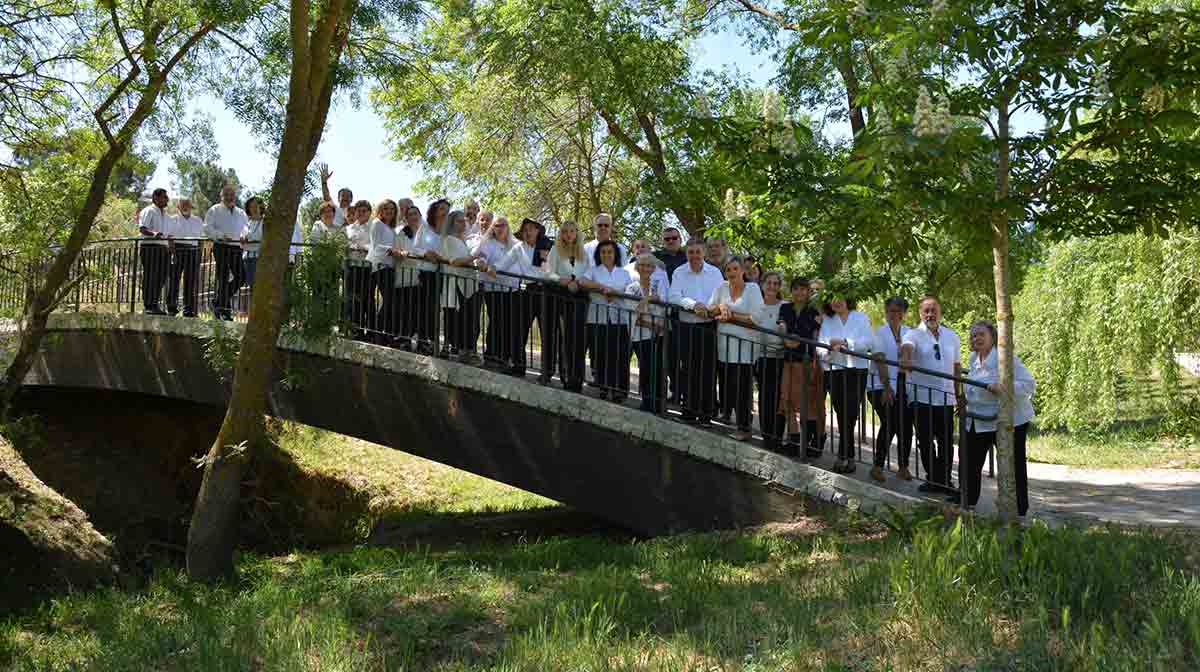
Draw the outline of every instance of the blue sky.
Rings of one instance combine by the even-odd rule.
[[[335,106],[331,112],[317,160],[327,162],[332,170],[331,189],[349,186],[358,198],[365,198],[373,202],[385,198],[416,196],[419,203],[427,200],[413,192],[413,186],[422,176],[419,166],[396,161],[390,158],[381,121],[367,102],[357,109],[344,102]],[[194,107],[212,116],[220,166],[234,169],[245,186],[252,190],[264,188],[271,180],[275,166],[268,153],[261,150],[259,139],[215,98],[200,98]],[[735,68],[758,84],[766,84],[777,71],[768,54],[752,54],[731,30],[707,36],[694,47],[694,54],[698,70]],[[172,191],[169,157],[160,160],[151,186],[167,185]]]

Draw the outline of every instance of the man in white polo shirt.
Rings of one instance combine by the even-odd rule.
[[[600,213],[595,216],[593,229],[596,238],[584,245],[584,250],[589,261],[595,264],[594,257],[595,251],[600,242],[613,239],[613,220],[611,215],[607,213]],[[621,262],[622,265],[627,262],[629,255],[628,249],[623,245],[618,242],[617,245],[620,252]]]
[[[215,272],[214,294],[212,304],[214,315],[220,319],[232,320],[231,301],[243,284],[243,269],[240,239],[248,224],[246,213],[236,205],[236,188],[231,184],[226,184],[221,191],[221,202],[212,206],[205,215],[204,235],[213,241],[213,253]]]
[[[948,377],[935,376],[917,371],[908,372],[908,391],[913,413],[916,441],[922,464],[926,471],[926,483],[918,487],[921,492],[950,493],[950,471],[953,460],[954,411],[959,400],[965,400],[961,391],[961,384],[948,376],[961,377],[960,337],[947,326],[940,324],[941,310],[937,297],[926,294],[919,306],[921,324],[904,335],[901,342],[901,364],[906,373],[913,366],[941,373]]]
[[[167,238],[171,227],[171,218],[166,212],[168,197],[166,189],[158,188],[152,192],[152,205],[143,209],[140,215],[138,227],[142,237],[139,246],[139,255],[142,268],[142,282],[144,313],[152,315],[166,315],[161,306],[161,296],[168,273],[169,255]]]
[[[705,250],[703,242],[697,237],[690,240],[686,249],[687,263],[677,268],[670,284],[669,301],[680,308],[678,328],[679,361],[674,364],[682,384],[684,420],[707,424],[713,417],[717,350],[717,331],[712,308],[708,304],[717,288],[725,281],[720,270],[704,261]]]
[[[172,252],[169,272],[167,296],[167,310],[172,315],[177,315],[179,311],[179,291],[182,277],[183,291],[183,317],[197,317],[198,281],[200,262],[198,239],[204,236],[204,222],[194,214],[191,199],[181,198],[177,205],[178,213],[172,220],[172,227],[169,235]]]
[[[356,219],[352,211],[353,193],[349,188],[344,187],[338,190],[334,218],[334,227],[345,227]],[[333,201],[328,184],[329,179],[333,174],[327,164],[323,163],[318,166],[321,179],[322,191],[322,196],[325,201]]]

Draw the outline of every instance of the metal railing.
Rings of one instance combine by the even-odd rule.
[[[755,324],[731,324],[702,319],[674,304],[619,292],[575,289],[541,277],[455,266],[424,259],[396,258],[392,265],[371,264],[352,252],[340,267],[310,289],[318,299],[340,305],[339,336],[500,370],[517,378],[536,373],[537,382],[640,407],[644,411],[724,431],[753,433],[768,449],[802,459],[819,460],[827,450],[839,458],[891,470],[898,468],[938,490],[953,493],[954,442],[965,445],[966,419],[995,420],[969,411],[956,419],[954,389],[981,383],[914,366],[899,371],[900,363],[869,352],[841,351],[851,366],[829,363],[829,344]],[[163,245],[137,238],[90,242],[74,265],[74,277],[85,276],[58,310],[157,314],[242,320],[249,311],[255,262],[238,245],[180,238]],[[0,280],[0,308],[15,311],[23,308],[27,288],[38,281],[48,264],[35,264]],[[877,359],[899,373],[890,402],[880,390]],[[293,259],[304,264],[309,245]]]

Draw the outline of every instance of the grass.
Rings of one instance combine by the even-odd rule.
[[[141,590],[106,589],[49,600],[35,611],[0,620],[0,670],[168,670],[438,670],[443,671],[764,670],[1174,670],[1200,667],[1200,546],[1184,537],[1115,530],[1034,527],[1021,533],[1002,532],[983,520],[952,521],[932,512],[873,521],[846,511],[753,530],[680,535],[644,541],[613,534],[538,535],[444,545],[427,538],[396,548],[360,547],[268,557],[244,555],[234,580],[214,587],[190,583],[178,567],[162,566]],[[373,446],[305,430],[280,442],[315,469],[339,468],[399,510],[452,519],[464,512],[545,506],[545,500]]]
[[[1035,429],[1028,435],[1027,456],[1030,461],[1090,468],[1143,469],[1157,468],[1170,469],[1200,469],[1200,446],[1195,437],[1182,436],[1176,437],[1158,435],[1152,426],[1127,426],[1108,433],[1095,435],[1059,431],[1043,431]]]

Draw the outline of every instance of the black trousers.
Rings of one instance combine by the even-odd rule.
[[[879,424],[874,441],[874,466],[881,468],[885,466],[893,439],[898,439],[898,468],[909,468],[914,426],[912,407],[907,403],[905,381],[901,380],[894,388],[894,395],[890,404],[884,403],[884,390],[873,390],[868,393],[868,398],[879,420]]]
[[[518,373],[524,373],[527,363],[527,348],[529,336],[533,321],[539,317],[540,297],[537,288],[529,288],[509,293],[510,306],[508,323],[509,327],[508,332],[509,337],[508,348],[514,367]]]
[[[475,345],[471,338],[473,334],[472,319],[477,313],[474,293],[471,297],[466,297],[456,283],[448,283],[442,290],[448,292],[456,292],[458,308],[443,308],[442,312],[445,335],[443,341],[443,345],[459,352],[468,352],[474,350]]]
[[[714,405],[717,334],[715,322],[679,322],[680,340],[680,368],[685,371],[686,392],[683,404],[685,418],[696,417],[702,420],[709,420],[713,417]]]
[[[564,388],[578,391],[582,387],[586,347],[586,321],[589,305],[587,293],[573,293],[560,286],[545,285],[542,290],[547,292],[547,313],[538,320],[543,324],[542,341],[542,366],[545,371],[550,372],[559,369]]]
[[[639,394],[641,398],[640,410],[658,414],[665,412],[667,392],[667,361],[665,349],[666,340],[662,335],[658,335],[632,343],[633,351],[637,356],[639,367]]]
[[[225,243],[215,243],[212,247],[216,273],[214,287],[214,299],[213,310],[216,315],[227,319],[231,317],[232,307],[232,299],[242,287],[244,277],[243,273],[242,252],[239,246]]]
[[[680,367],[680,348],[679,344],[680,330],[674,325],[678,318],[678,312],[671,310],[668,314],[664,336],[666,351],[666,374],[668,379],[669,399],[672,403],[679,404],[684,387],[682,381],[683,372]]]
[[[965,503],[971,506],[977,505],[980,494],[983,468],[987,461],[988,452],[995,446],[996,432],[976,432],[969,428],[966,435],[967,441],[967,449],[964,454],[960,450],[960,457],[963,480]],[[1018,514],[1024,516],[1028,509],[1028,483],[1026,453],[1028,422],[1014,427],[1013,443],[1015,467],[1015,480]]]
[[[463,332],[461,349],[468,352],[473,352],[477,351],[481,324],[482,309],[484,297],[477,287],[469,298],[462,299],[460,294],[460,317],[463,321]]]
[[[949,487],[953,450],[952,441],[954,429],[954,405],[935,405],[916,403],[911,406],[915,425],[916,442],[922,465],[925,469],[927,482]]]
[[[161,245],[147,244],[142,243],[139,247],[140,262],[142,266],[143,304],[146,311],[161,311],[161,298],[165,282],[168,276],[169,254],[168,248],[165,244]]]
[[[176,244],[169,272],[169,277],[167,299],[168,311],[172,314],[177,314],[179,306],[179,291],[182,278],[183,292],[183,303],[185,316],[195,316],[197,312],[197,307],[199,296],[198,280],[200,267],[200,251],[198,246],[186,246]]]
[[[855,459],[857,444],[855,438],[862,409],[868,370],[855,368],[833,368],[826,373],[832,407],[837,419],[839,436],[838,447],[838,456],[842,459]]]
[[[484,335],[484,356],[491,361],[503,363],[510,359],[510,339],[507,335],[511,332],[508,322],[511,318],[511,291],[487,290],[482,292],[487,315],[487,323]]]
[[[724,410],[732,413],[735,417],[738,431],[751,431],[752,420],[753,365],[746,363],[723,363],[718,363],[719,380],[723,381],[723,398]]]
[[[347,262],[344,266],[344,285],[343,318],[352,328],[354,333],[358,334],[372,328],[374,302],[373,298],[374,288],[372,280],[372,272],[370,267]]]
[[[420,294],[420,286],[415,285],[396,287],[392,291],[393,323],[398,336],[405,344],[416,333],[418,322],[418,309]]]
[[[782,383],[784,360],[781,358],[769,357],[758,358],[755,367],[756,379],[758,383],[759,395],[759,413],[760,427],[766,444],[771,447],[786,437],[786,417],[779,413],[780,388]]]
[[[419,283],[417,315],[417,330],[420,341],[428,347],[436,349],[441,291],[438,273],[434,271],[419,271]]]
[[[395,269],[388,267],[384,267],[375,271],[372,275],[372,281],[371,296],[379,295],[379,307],[377,312],[374,316],[374,328],[389,338],[394,338],[398,335],[397,326],[397,313],[395,304],[396,294],[394,290],[395,280]]]
[[[593,367],[595,372],[595,381],[601,388],[623,396],[627,395],[630,387],[630,339],[628,326],[624,324],[588,324],[592,337],[591,346]]]

